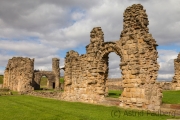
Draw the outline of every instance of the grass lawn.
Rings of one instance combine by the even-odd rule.
[[[163,97],[162,101],[163,103],[176,104],[180,104],[180,90],[176,91],[171,91],[173,90],[169,91],[171,90],[167,91],[163,91]],[[107,97],[119,98],[119,97],[122,92],[122,90],[109,90],[109,96]]]
[[[60,78],[60,83],[64,83],[64,78]]]
[[[98,105],[87,104],[76,102],[68,102],[56,100],[37,97],[24,95],[16,95],[12,96],[0,96],[0,120],[137,120],[141,119],[146,120],[165,120],[169,118],[172,118],[172,116],[166,116],[164,115],[160,116],[152,114],[147,114],[147,112],[142,112],[126,110],[121,109],[117,107],[109,107]],[[140,114],[137,113],[142,113]]]
[[[176,104],[180,104],[180,90],[176,91],[172,91],[168,90],[170,91],[163,91],[163,100],[162,98],[163,103]]]
[[[109,95],[108,97],[119,98],[120,94],[121,96],[122,90],[109,90],[108,96]]]

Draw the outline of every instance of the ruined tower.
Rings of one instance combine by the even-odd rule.
[[[158,53],[156,49],[157,44],[155,40],[149,32],[149,30],[147,26],[149,25],[148,17],[146,13],[146,10],[144,10],[142,5],[140,4],[134,4],[126,9],[123,15],[124,16],[123,25],[123,30],[121,33],[120,37],[120,41],[118,41],[118,43],[121,47],[122,53],[122,61],[120,65],[122,70],[124,91],[121,95],[120,100],[121,101],[120,106],[129,107],[139,108],[152,109],[159,109],[161,102],[162,97],[161,88],[155,83],[157,76],[159,68],[159,66],[157,62]]]
[[[175,74],[172,81],[172,89],[176,90],[180,90],[180,52],[175,60],[174,58],[174,66]]]
[[[59,83],[60,77],[60,72],[59,63],[60,59],[56,58],[52,58],[52,70],[55,76],[55,88],[58,89],[59,89],[60,85],[60,81]]]

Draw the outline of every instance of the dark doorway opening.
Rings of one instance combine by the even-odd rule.
[[[53,89],[55,89],[55,82],[53,82]]]

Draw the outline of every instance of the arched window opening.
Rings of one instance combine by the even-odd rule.
[[[47,89],[48,87],[48,78],[45,76],[43,76],[41,77],[40,86],[41,91],[43,89]]]
[[[122,83],[122,77],[121,70],[119,65],[120,65],[121,60],[120,56],[113,52],[111,52],[110,54],[109,52],[108,59],[108,77],[106,83],[106,96],[116,98],[118,98],[121,94],[123,90]]]

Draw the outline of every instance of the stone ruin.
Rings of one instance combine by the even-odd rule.
[[[31,91],[35,89],[40,89],[40,81],[42,76],[46,76],[48,79],[48,88],[54,88],[59,89],[60,67],[59,69],[59,59],[57,58],[53,58],[52,61],[52,71],[38,71],[34,70],[34,59],[19,57],[13,57],[13,58],[9,60],[6,68],[4,73],[4,77],[3,88],[7,88],[14,91],[18,91],[22,92]]]
[[[58,58],[53,58],[52,61],[52,71],[34,71],[34,85],[33,83],[34,89],[40,89],[40,81],[42,76],[46,76],[48,78],[47,83],[47,88],[52,89],[59,89],[60,83],[59,84],[60,75],[59,60]]]
[[[33,90],[32,84],[34,68],[34,59],[18,57],[13,57],[13,58],[9,60],[6,68],[4,72],[3,88],[9,88],[10,90],[17,91],[28,91]]]
[[[157,62],[158,53],[156,47],[158,46],[155,40],[149,32],[148,26],[149,24],[148,17],[142,5],[138,4],[134,4],[126,9],[123,15],[124,16],[123,23],[123,29],[120,35],[120,39],[116,41],[104,42],[104,35],[101,27],[97,27],[93,28],[90,34],[90,43],[86,47],[86,54],[80,55],[75,51],[71,50],[72,51],[67,52],[65,59],[64,87],[64,91],[59,98],[70,101],[77,101],[93,103],[101,103],[105,101],[108,94],[108,69],[109,53],[114,52],[121,58],[119,62],[119,66],[122,72],[122,80],[121,84],[124,90],[119,98],[120,103],[119,106],[131,108],[137,108],[154,110],[158,110],[162,102],[162,89],[160,83],[156,82],[159,66]],[[59,82],[60,74],[59,63],[59,59],[53,57],[52,71],[34,71],[34,59],[25,58],[19,57],[14,57],[8,61],[8,64],[4,73],[4,80],[3,87],[8,88],[15,91],[28,91],[40,88],[40,79],[42,75],[48,77],[48,88],[54,88],[59,89]],[[179,63],[180,55],[175,60],[175,74],[174,78],[173,83],[176,83],[173,88],[179,89],[180,85],[180,80],[178,79],[179,71],[178,67]]]
[[[174,59],[174,66],[175,74],[172,81],[172,89],[175,90],[180,90],[180,52],[177,57],[177,59]]]
[[[146,10],[144,10],[142,5],[138,4],[136,5],[134,4],[126,9],[123,15],[124,16],[123,25],[123,30],[120,37],[121,37],[119,41],[123,55],[122,56],[122,60],[120,65],[122,70],[124,87],[124,90],[120,98],[121,103],[120,106],[124,106],[137,108],[154,109],[159,109],[162,102],[162,94],[161,87],[157,84],[156,83],[157,75],[159,68],[159,64],[158,66],[157,61],[158,53],[156,49],[157,44],[155,40],[149,32],[149,30],[147,26],[149,25],[148,17],[146,13]]]
[[[108,78],[106,82],[106,86],[108,86],[108,88],[106,89],[111,90],[123,90],[124,89],[122,85],[122,81],[123,83],[122,78]]]
[[[108,54],[111,52],[115,52],[121,59],[120,64],[120,68],[122,71],[123,84],[124,90],[120,98],[120,106],[125,107],[139,108],[156,110],[160,108],[162,98],[162,94],[161,87],[156,83],[157,73],[159,69],[157,62],[158,53],[156,49],[157,44],[155,40],[149,32],[148,25],[149,23],[147,14],[142,5],[138,4],[134,4],[126,9],[124,13],[123,31],[121,32],[120,39],[116,41],[104,42],[104,35],[101,27],[97,27],[93,28],[90,34],[90,44],[86,46],[86,54],[80,55],[76,52],[72,50],[67,53],[65,59],[65,75],[64,92],[62,96],[63,99],[71,101],[80,101],[85,102],[96,103],[104,101],[107,94],[107,87],[106,83],[108,75]]]

